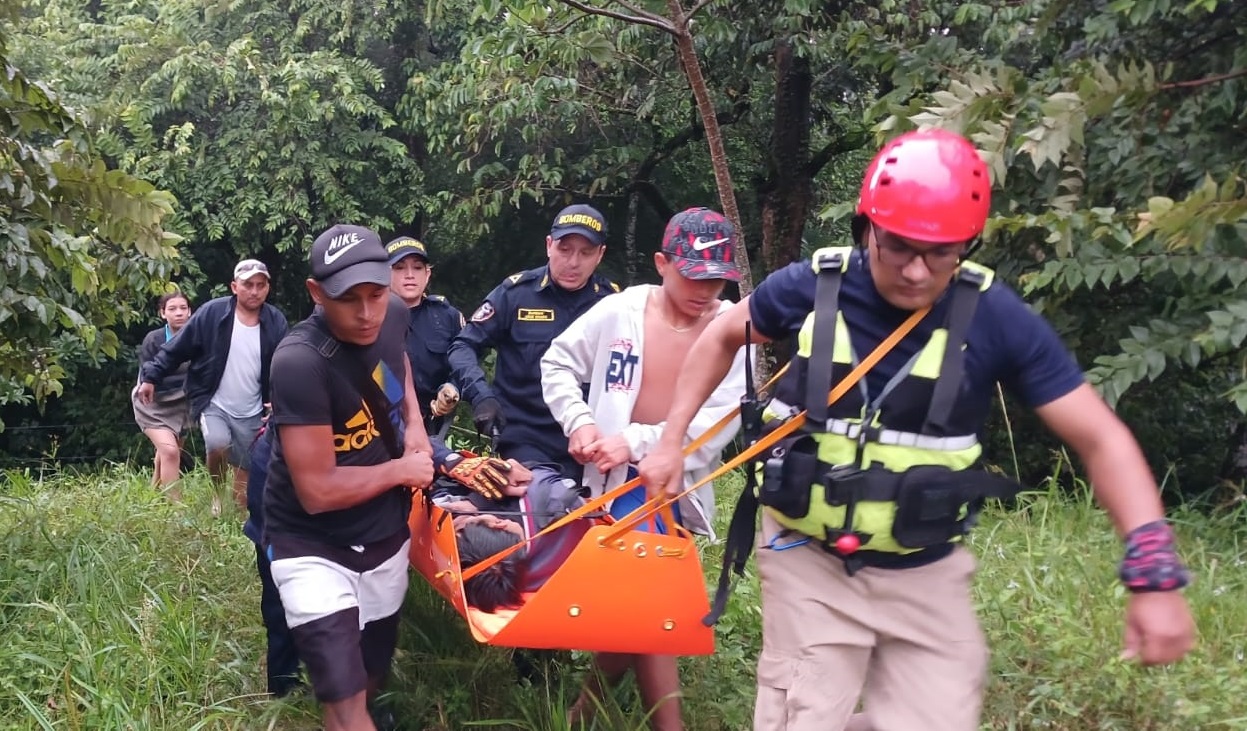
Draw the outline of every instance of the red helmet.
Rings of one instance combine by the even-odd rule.
[[[983,230],[989,210],[991,182],[987,166],[971,143],[961,136],[945,130],[933,129],[905,133],[890,141],[879,151],[866,170],[856,211],[884,229],[906,238],[933,243],[961,242],[975,238]]]

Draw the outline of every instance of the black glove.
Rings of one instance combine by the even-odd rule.
[[[474,406],[473,418],[478,434],[491,439],[495,433],[500,433],[506,424],[498,399],[491,396],[483,399]]]

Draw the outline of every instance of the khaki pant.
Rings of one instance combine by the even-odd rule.
[[[841,561],[810,544],[779,551],[761,547],[757,553],[762,585],[763,647],[758,664],[754,731],[865,731],[978,731],[988,654],[972,603],[969,587],[977,564],[968,550],[959,546],[951,555],[930,565],[906,569],[863,568],[849,578]],[[780,530],[778,525],[764,514],[762,546]],[[861,698],[865,714],[848,723]]]

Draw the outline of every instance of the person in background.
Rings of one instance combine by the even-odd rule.
[[[546,239],[547,265],[510,276],[488,295],[450,346],[449,357],[453,378],[473,408],[473,418],[479,433],[487,438],[498,435],[496,450],[503,458],[513,458],[529,467],[544,463],[558,464],[565,476],[580,481],[581,466],[568,452],[568,440],[542,398],[540,360],[550,342],[596,302],[620,288],[595,272],[605,252],[606,226],[602,213],[587,205],[571,205],[558,214]],[[493,384],[488,383],[478,361],[491,348],[497,351]]]
[[[460,398],[460,391],[450,380],[450,367],[447,355],[452,340],[464,328],[464,316],[442,296],[428,294],[427,290],[433,269],[426,245],[419,240],[404,236],[391,241],[386,245],[391,271],[390,289],[407,305],[410,318],[410,328],[407,335],[407,350],[412,369],[414,385],[427,433],[431,435],[444,433],[443,427],[448,426]]]
[[[260,603],[261,617],[266,631],[266,665],[267,691],[277,697],[284,697],[305,686],[300,675],[300,662],[293,636],[287,624],[284,607],[272,576],[271,563],[263,548],[264,525],[263,506],[264,492],[268,477],[274,430],[265,425],[250,450],[250,468],[248,472],[247,495],[248,518],[244,525],[244,534],[255,544],[256,566],[262,589]]]
[[[137,397],[142,376],[130,395],[136,423],[155,447],[155,455],[152,484],[162,490],[168,499],[175,503],[181,501],[181,493],[176,484],[180,477],[182,434],[189,417],[189,410],[185,384],[188,363],[184,363],[154,385],[151,399],[146,402]],[[166,324],[148,333],[143,340],[138,353],[140,373],[145,364],[152,360],[163,345],[173,339],[183,328],[191,316],[191,307],[188,297],[179,291],[161,295],[158,301],[159,314]]]
[[[191,419],[198,419],[205,443],[208,470],[218,482],[224,482],[228,465],[234,465],[233,495],[240,509],[245,507],[249,449],[260,427],[269,392],[269,367],[273,353],[289,328],[284,314],[265,302],[270,290],[270,276],[266,264],[251,258],[237,263],[230,286],[232,295],[211,300],[195,311],[180,336],[169,341],[142,367],[137,397],[144,404],[152,402],[156,384],[183,364],[190,362],[186,380]],[[213,513],[220,513],[219,500],[214,494]]]

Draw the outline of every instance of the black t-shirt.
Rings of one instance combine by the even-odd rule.
[[[304,510],[295,493],[282,448],[281,427],[299,425],[331,425],[337,466],[371,466],[385,463],[392,457],[373,421],[381,417],[391,420],[401,446],[405,424],[402,417],[405,342],[409,319],[406,307],[397,297],[392,297],[378,339],[367,347],[339,344],[339,353],[330,360],[308,342],[296,329],[277,347],[271,366],[273,421],[277,427],[264,503],[265,531],[275,534],[294,535],[333,545],[361,545],[381,540],[406,529],[409,498],[406,487],[398,486],[354,507],[312,515]],[[378,385],[388,401],[387,414],[374,414],[357,386],[362,373]],[[305,321],[324,334],[329,332],[319,308]],[[352,490],[351,484],[341,484],[340,490]]]

